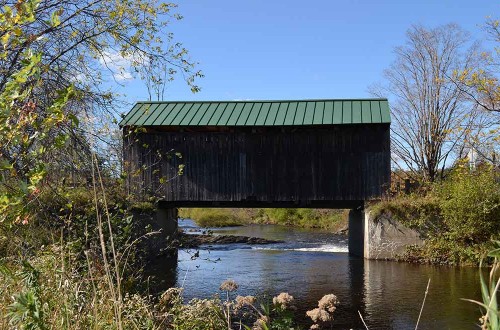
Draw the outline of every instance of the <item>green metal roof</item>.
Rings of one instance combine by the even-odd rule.
[[[138,102],[119,123],[120,127],[127,126],[291,126],[314,125],[359,124],[390,123],[390,113],[387,99],[348,99],[344,100],[288,100],[266,101],[188,101]]]

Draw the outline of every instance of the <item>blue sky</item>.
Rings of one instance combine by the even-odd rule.
[[[394,59],[393,48],[405,43],[405,32],[413,24],[422,24],[429,27],[455,22],[477,38],[485,37],[480,28],[487,16],[499,16],[500,1],[487,0],[381,1],[356,0],[350,1],[332,1],[212,0],[178,1],[178,11],[185,19],[171,24],[171,30],[190,52],[192,59],[199,62],[199,67],[206,77],[198,81],[202,91],[194,95],[182,80],[177,80],[167,87],[166,100],[209,100],[350,98],[370,97],[367,86],[383,80],[383,72]],[[126,94],[126,100],[131,103],[149,98],[145,85],[137,80],[123,81],[124,86],[113,88],[118,92]]]

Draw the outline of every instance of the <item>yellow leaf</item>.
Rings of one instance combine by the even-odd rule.
[[[2,36],[1,41],[4,46],[4,49],[6,45],[7,45],[10,38],[10,33],[6,33]]]

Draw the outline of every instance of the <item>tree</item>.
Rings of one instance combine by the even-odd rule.
[[[407,31],[407,40],[406,45],[395,48],[396,60],[384,73],[388,83],[375,92],[380,96],[388,96],[391,100],[392,123],[391,127],[393,155],[397,164],[410,170],[414,175],[431,182],[443,175],[443,169],[449,162],[453,152],[471,130],[477,118],[477,112],[467,99],[467,93],[456,85],[451,78],[453,74],[473,65],[477,58],[477,45],[469,46],[470,40],[468,35],[456,25],[450,24],[431,29],[415,25]]]
[[[109,81],[117,83],[136,75],[146,80],[153,78],[144,74],[144,68],[153,63],[157,66],[165,69],[166,75],[163,80],[171,80],[175,77],[181,77],[194,92],[199,89],[194,80],[201,76],[201,72],[195,70],[195,63],[190,60],[188,52],[169,32],[169,23],[182,17],[174,12],[177,5],[156,0],[127,0],[123,1],[109,0],[44,0],[37,2],[33,9],[33,19],[18,25],[14,32],[1,34],[4,55],[0,60],[0,92],[4,90],[9,79],[23,64],[23,54],[28,48],[40,56],[40,69],[38,77],[41,82],[32,89],[30,97],[35,105],[34,111],[40,119],[44,117],[53,101],[59,97],[57,91],[73,86],[75,97],[64,108],[65,115],[75,117],[81,124],[77,126],[62,124],[46,133],[54,139],[61,131],[78,138],[89,140],[81,142],[82,146],[91,140],[93,149],[100,149],[103,144],[110,142],[106,135],[100,133],[117,115],[119,96],[113,93]],[[19,151],[24,153],[38,146],[36,142],[31,145],[10,148],[0,145],[0,150],[5,158],[13,160]],[[6,16],[10,15],[6,8],[14,8],[28,1],[6,0],[0,13]],[[29,171],[29,167],[19,166],[19,173],[24,175],[21,170]],[[18,33],[26,36],[22,42],[18,42]],[[57,172],[57,164],[47,167]],[[76,170],[78,164],[72,164]]]
[[[482,52],[482,65],[469,67],[462,71],[457,72],[454,76],[454,80],[458,87],[468,94],[472,101],[478,105],[483,109],[493,112],[500,112],[500,84],[499,80],[500,64],[500,20],[489,18],[484,25],[484,29],[489,40],[493,45],[493,50],[489,52]]]
[[[181,19],[180,15],[174,13],[176,5],[154,0],[78,0],[8,0],[3,2],[0,11],[0,126],[0,220],[7,218],[20,219],[27,207],[36,200],[36,195],[43,180],[59,177],[91,166],[90,151],[98,151],[111,140],[103,132],[116,116],[116,107],[120,99],[109,87],[109,79],[119,83],[123,79],[137,73],[141,78],[148,79],[141,68],[148,67],[153,58],[156,66],[166,68],[168,81],[179,75],[195,93],[198,89],[194,80],[202,74],[195,70],[195,63],[190,60],[186,49],[174,39],[168,28],[172,20]]]
[[[24,33],[22,27],[35,21],[35,12],[38,4],[36,0],[18,2],[14,7],[4,6],[0,16],[0,33],[3,49],[0,53],[0,61],[5,61],[11,55],[8,51],[9,47],[18,48],[19,52],[15,55],[17,63],[2,78],[2,88],[0,92],[0,221],[8,220],[27,222],[26,209],[33,201],[38,193],[38,185],[47,172],[43,159],[43,155],[59,144],[64,142],[66,135],[60,134],[53,136],[49,134],[53,128],[63,124],[71,125],[72,118],[65,115],[64,108],[73,93],[71,86],[58,91],[54,91],[55,96],[48,105],[45,112],[41,117],[36,111],[37,104],[32,97],[34,92],[42,83],[40,77],[43,71],[42,57],[40,53],[35,53],[29,46],[31,36]],[[52,15],[52,23],[57,20],[57,15]]]

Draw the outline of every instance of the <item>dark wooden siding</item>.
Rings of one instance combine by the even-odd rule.
[[[283,202],[305,206],[320,202],[339,201],[362,201],[380,197],[390,182],[390,141],[388,124],[372,124],[368,125],[340,125],[325,127],[254,128],[245,130],[238,128],[224,132],[207,130],[154,132],[151,128],[146,132],[125,137],[124,154],[129,189],[137,195],[153,194],[168,202],[176,202],[180,205],[199,202]],[[179,164],[184,164],[184,175],[177,176]],[[182,158],[176,157],[175,152],[181,153]]]

